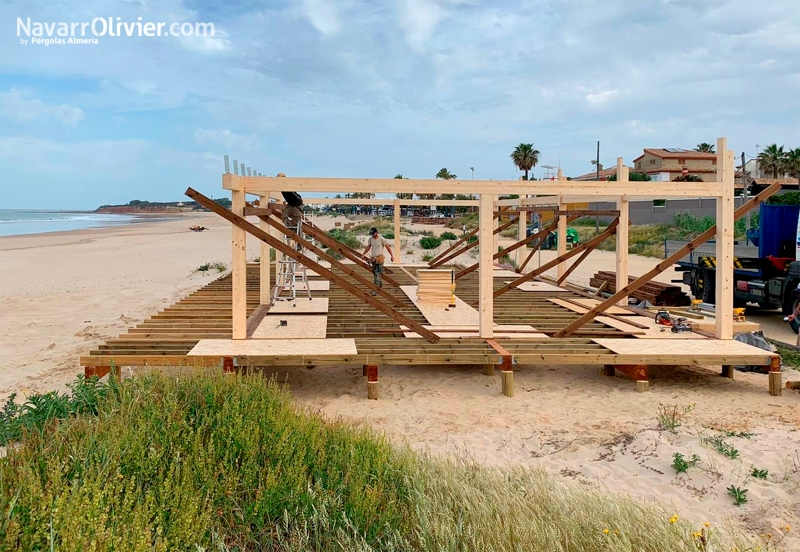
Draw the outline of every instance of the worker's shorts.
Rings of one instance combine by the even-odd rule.
[[[300,208],[286,205],[283,210],[282,220],[285,226],[291,230],[296,231],[298,224],[302,221],[303,217],[303,212]]]

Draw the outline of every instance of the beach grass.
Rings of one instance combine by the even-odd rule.
[[[325,419],[294,406],[287,391],[263,376],[211,375],[179,378],[150,374],[104,384],[80,380],[69,395],[52,394],[21,407],[5,407],[2,421],[8,454],[0,460],[0,549],[100,551],[110,550],[455,551],[481,550],[616,551],[711,550],[710,545],[753,549],[743,537],[698,527],[657,506],[555,480],[544,472],[520,467],[492,468],[462,458],[438,459],[392,443],[367,428]]]

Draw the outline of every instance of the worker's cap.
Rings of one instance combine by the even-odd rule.
[[[373,235],[377,234],[378,232],[377,228],[376,227],[372,227],[371,229],[370,227],[370,234]]]

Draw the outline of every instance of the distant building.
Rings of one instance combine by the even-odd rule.
[[[598,181],[598,171],[596,170],[591,172],[572,178],[573,181]],[[601,169],[599,172],[599,180],[604,181],[611,177],[616,175],[617,169],[616,164],[614,166],[608,169]]]
[[[700,152],[676,148],[661,148],[657,149],[647,148],[643,150],[643,154],[634,160],[634,170],[648,174],[652,181],[671,181],[685,174],[692,174],[697,175],[705,181],[716,181],[716,174],[717,156],[713,153]]]

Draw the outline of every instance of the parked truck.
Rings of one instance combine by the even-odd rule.
[[[800,205],[786,205],[760,204],[759,228],[748,235],[754,245],[736,244],[734,251],[734,306],[742,307],[749,303],[753,303],[764,309],[782,309],[784,314],[791,313],[797,305],[800,295],[797,289],[800,282],[800,226],[798,219]],[[682,282],[689,286],[695,298],[711,304],[715,303],[716,281],[716,252],[714,243],[706,243],[679,261],[675,270],[682,273]],[[678,250],[685,242],[667,241],[665,248],[668,255]]]

